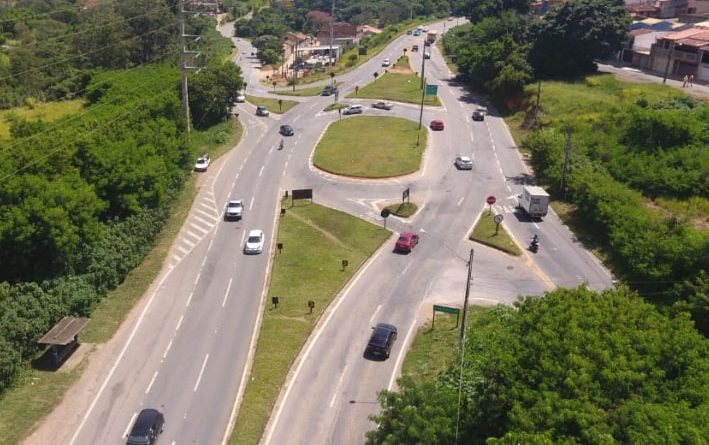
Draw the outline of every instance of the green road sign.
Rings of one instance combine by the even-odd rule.
[[[445,306],[435,305],[433,307],[434,312],[435,311],[442,312],[457,315],[460,313],[460,309]]]
[[[438,85],[427,85],[426,88],[426,94],[431,95],[437,95]]]

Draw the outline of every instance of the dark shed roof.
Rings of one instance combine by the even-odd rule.
[[[37,342],[41,344],[52,345],[68,345],[74,338],[86,325],[89,321],[89,318],[75,317],[64,317],[47,333]]]

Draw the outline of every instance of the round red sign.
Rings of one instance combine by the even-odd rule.
[[[496,197],[491,195],[487,197],[486,201],[488,205],[493,205],[496,201]]]

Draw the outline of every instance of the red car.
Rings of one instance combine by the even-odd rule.
[[[444,124],[443,120],[436,119],[436,120],[431,121],[430,126],[431,129],[434,130],[443,130],[444,128]]]
[[[395,251],[402,252],[411,252],[413,248],[417,245],[419,240],[419,236],[415,234],[411,233],[401,233],[401,234],[395,245]]]

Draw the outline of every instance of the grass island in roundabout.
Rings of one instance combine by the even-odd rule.
[[[317,168],[334,174],[364,178],[382,178],[399,176],[415,172],[419,169],[427,140],[427,130],[425,126],[418,128],[418,123],[404,118],[381,116],[359,116],[343,118],[331,124],[316,147],[313,162]]]

